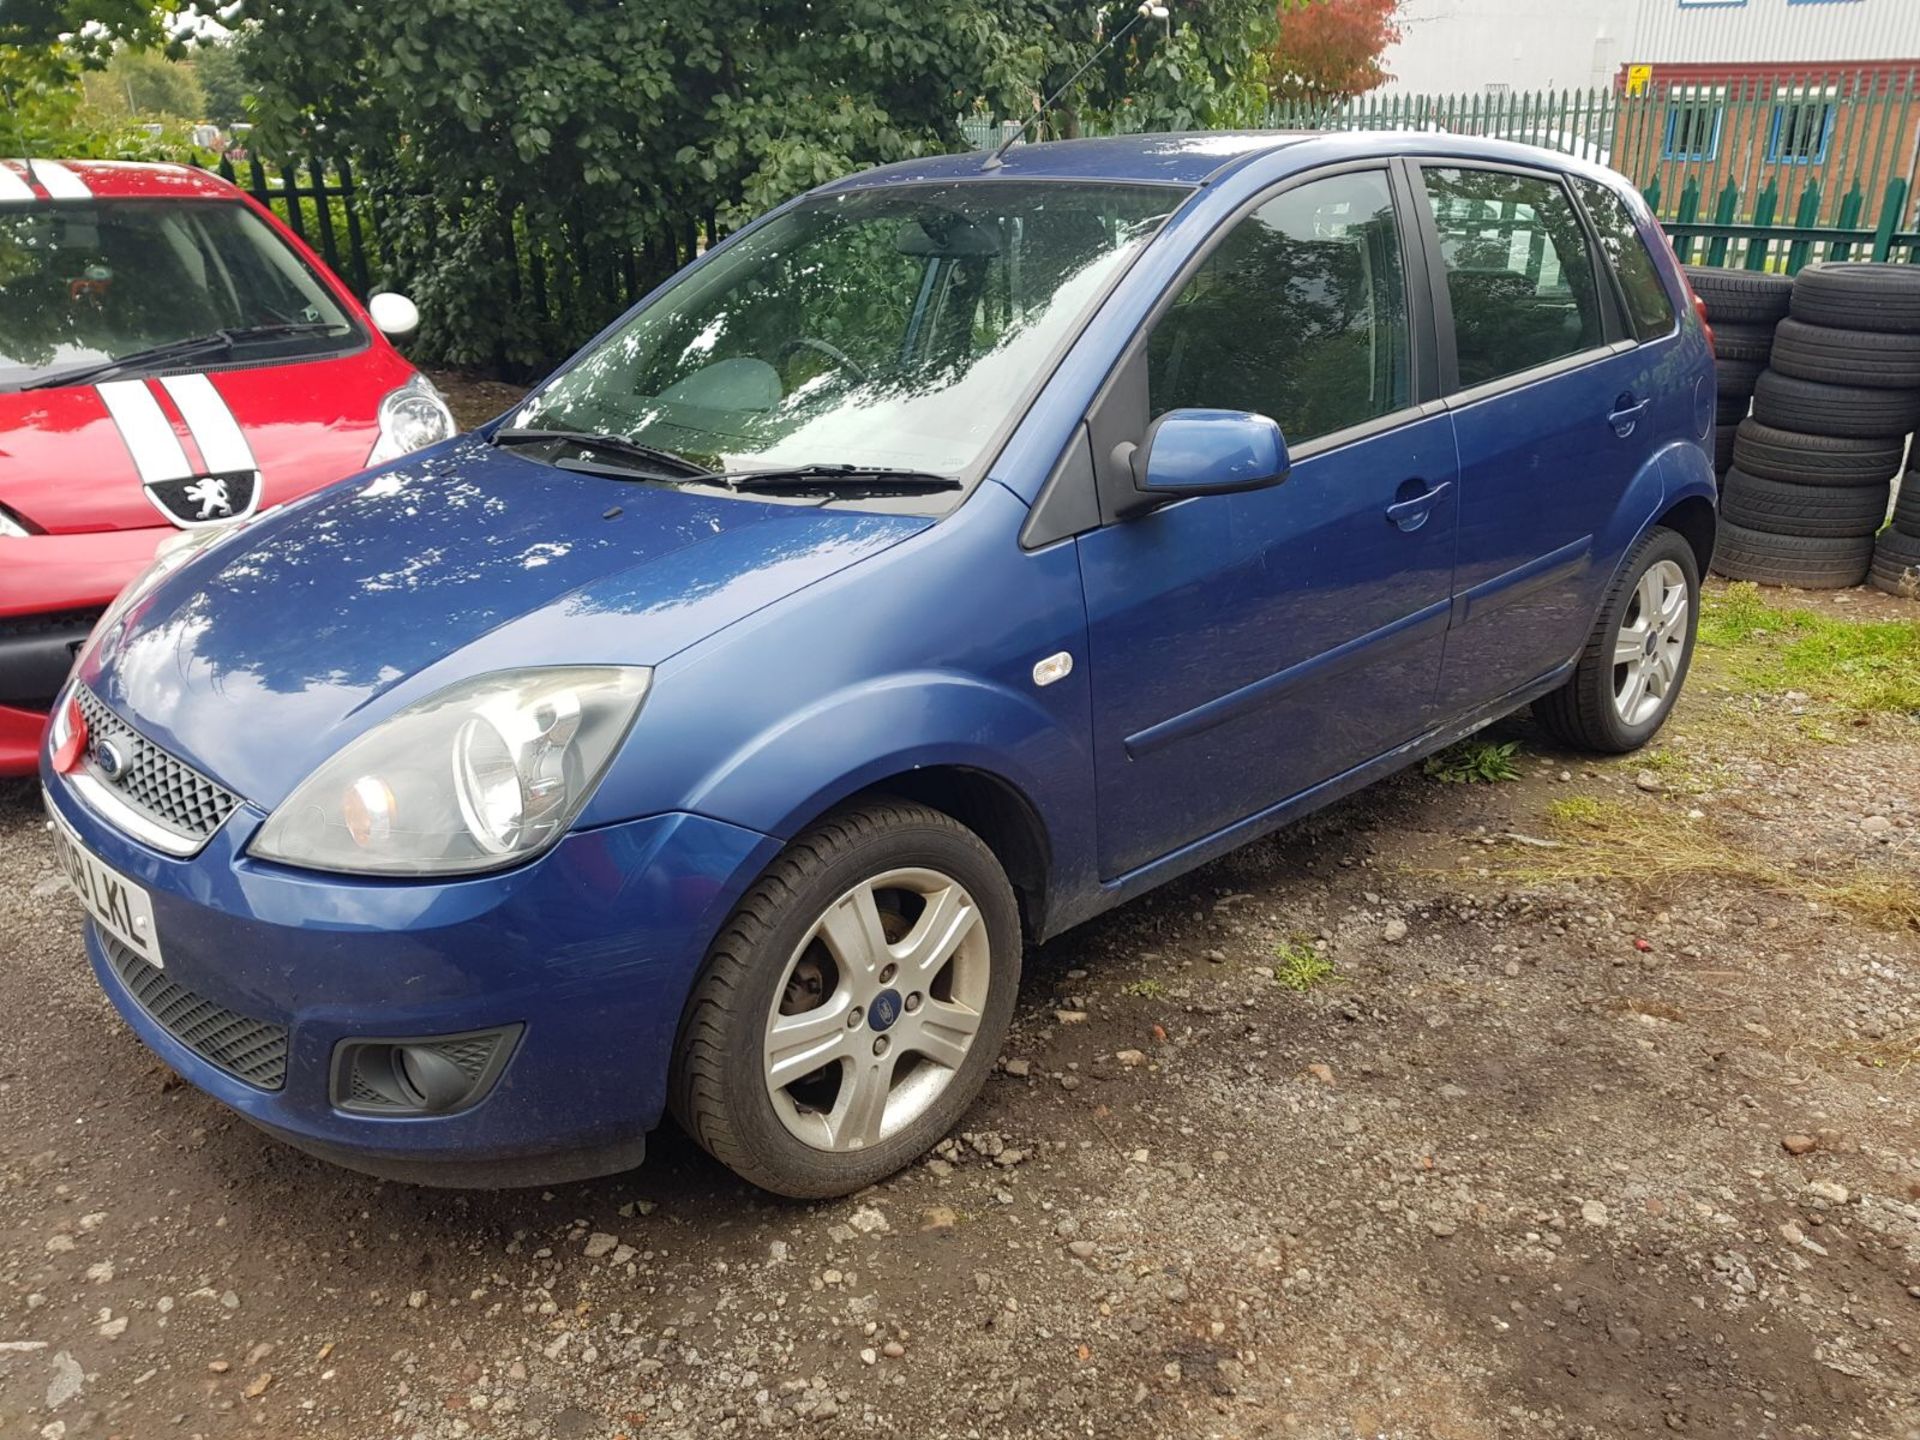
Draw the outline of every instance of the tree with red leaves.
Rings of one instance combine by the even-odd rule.
[[[1387,47],[1402,38],[1397,17],[1403,0],[1298,0],[1278,6],[1280,37],[1273,51],[1269,84],[1278,99],[1341,99],[1367,92],[1391,78],[1380,58]]]

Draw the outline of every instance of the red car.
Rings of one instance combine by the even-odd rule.
[[[364,309],[303,243],[250,196],[213,175],[177,165],[0,160],[0,776],[31,773],[48,706],[98,614],[168,538],[187,530],[234,521],[453,434],[456,427],[441,396],[388,342],[418,324],[414,306],[399,295],[379,295]]]

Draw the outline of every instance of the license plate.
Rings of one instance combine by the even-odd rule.
[[[64,820],[53,812],[55,849],[61,868],[91,917],[104,930],[154,966],[164,968],[149,893],[90,853]]]

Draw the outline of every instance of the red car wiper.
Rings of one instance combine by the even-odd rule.
[[[121,371],[187,359],[204,352],[228,350],[246,342],[341,329],[341,325],[322,322],[299,322],[227,328],[150,347],[107,360],[41,378],[17,387],[22,391],[84,383]]]

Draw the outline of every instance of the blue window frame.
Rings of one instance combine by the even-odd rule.
[[[1822,95],[1803,98],[1798,96],[1777,99],[1772,110],[1766,153],[1767,163],[1787,165],[1822,165],[1828,160],[1837,107],[1831,98]]]
[[[1711,161],[1718,158],[1725,115],[1725,91],[1688,88],[1673,90],[1668,96],[1661,158],[1666,161]]]

